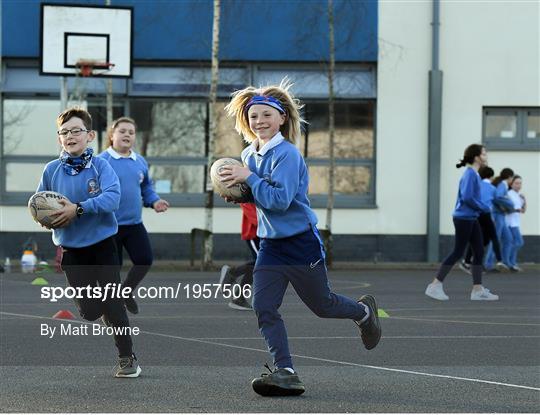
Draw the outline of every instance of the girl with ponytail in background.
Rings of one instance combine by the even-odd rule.
[[[455,167],[466,167],[459,183],[457,199],[453,215],[453,220],[455,228],[455,245],[453,250],[442,263],[436,277],[426,288],[425,294],[433,299],[444,301],[449,299],[443,288],[443,281],[452,268],[462,257],[468,244],[473,248],[473,261],[471,267],[471,271],[473,279],[473,287],[470,296],[471,300],[499,300],[498,296],[493,294],[482,285],[482,260],[484,252],[481,227],[477,219],[482,212],[490,212],[490,207],[482,202],[480,192],[481,182],[478,170],[482,167],[487,165],[487,153],[485,148],[478,144],[472,144],[465,149],[463,158]]]

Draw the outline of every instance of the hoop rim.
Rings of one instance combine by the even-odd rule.
[[[75,64],[77,75],[80,75],[84,77],[88,77],[99,74],[102,74],[111,70],[115,65],[114,63],[104,61],[100,61],[91,59],[79,59]],[[102,71],[98,73],[93,72],[96,70]]]

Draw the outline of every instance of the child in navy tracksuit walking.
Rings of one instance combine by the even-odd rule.
[[[121,196],[119,208],[115,213],[118,224],[118,232],[116,236],[120,265],[122,264],[122,248],[125,247],[133,264],[123,284],[134,291],[151,267],[153,260],[152,250],[146,229],[142,221],[142,206],[151,207],[157,212],[165,212],[169,206],[168,202],[162,199],[155,193],[149,175],[147,162],[141,155],[134,152],[132,148],[135,142],[136,134],[136,125],[133,119],[126,117],[121,117],[113,122],[109,130],[109,141],[110,147],[100,155],[109,162],[119,178],[121,190]],[[131,297],[124,300],[127,310],[134,314],[138,314],[138,308],[135,298]]]
[[[470,297],[471,300],[499,300],[498,296],[493,294],[482,285],[482,263],[484,251],[482,233],[478,218],[481,213],[490,213],[490,207],[481,201],[481,182],[478,169],[487,164],[487,153],[484,147],[478,144],[472,144],[466,148],[463,158],[456,166],[458,168],[467,166],[460,180],[456,204],[453,214],[453,220],[455,228],[455,244],[454,249],[442,263],[435,279],[426,287],[425,294],[434,299],[444,301],[449,299],[443,289],[443,281],[452,268],[462,257],[469,243],[473,251],[473,258],[471,269],[473,280],[473,286]]]
[[[251,145],[242,152],[242,161],[246,167],[230,166],[224,167],[222,180],[230,186],[244,182],[248,184],[253,194],[258,214],[258,235],[261,239],[260,248],[254,271],[253,304],[258,320],[259,328],[273,357],[275,370],[252,381],[254,391],[264,396],[277,395],[298,395],[306,391],[293,367],[284,323],[278,310],[281,304],[289,282],[305,304],[319,317],[351,319],[360,327],[362,341],[367,349],[372,349],[378,344],[381,334],[375,299],[367,294],[358,301],[333,293],[329,287],[323,245],[316,225],[317,219],[309,203],[307,195],[309,179],[308,170],[303,158],[294,143],[300,136],[300,103],[289,93],[290,84],[283,83],[279,85],[258,89],[249,87],[234,93],[231,101],[226,108],[229,115],[235,117],[237,130]]]
[[[109,284],[120,285],[120,277],[117,250],[114,236],[117,231],[117,223],[114,212],[118,207],[120,199],[120,187],[117,175],[106,160],[93,156],[93,150],[87,146],[95,137],[90,114],[86,110],[78,108],[70,108],[61,113],[57,118],[58,140],[63,149],[59,158],[48,163],[45,168],[37,191],[53,191],[63,194],[68,200],[60,200],[64,207],[54,214],[58,217],[52,223],[54,244],[63,248],[62,268],[71,287],[105,287]],[[122,298],[118,296],[108,297],[105,301],[85,294],[84,298],[74,299],[81,315],[86,320],[93,321],[101,317],[106,325],[124,329],[122,333],[115,333],[114,338],[119,354],[119,359],[115,374],[116,377],[138,377],[141,371],[133,352],[128,319]]]

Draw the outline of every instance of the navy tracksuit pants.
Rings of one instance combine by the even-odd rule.
[[[93,287],[99,286],[104,288],[108,283],[120,285],[120,269],[118,261],[117,247],[113,236],[93,245],[80,248],[63,247],[62,268],[71,287],[85,287],[89,285]],[[100,298],[85,297],[74,299],[76,305],[82,318],[89,321],[93,321],[105,315],[113,327],[126,327],[130,326],[123,299],[116,297],[109,297],[105,302]],[[113,337],[120,356],[132,356],[132,339],[129,334],[115,335]]]
[[[277,239],[262,239],[254,271],[253,300],[253,307],[257,315],[259,328],[273,357],[275,368],[293,367],[289,349],[286,329],[283,321],[278,311],[289,283],[291,284],[303,302],[319,317],[361,320],[366,316],[365,308],[355,300],[333,293],[330,288],[327,275],[324,250],[320,236],[317,229],[311,229],[300,234],[285,238]]]
[[[132,288],[134,293],[136,288],[151,268],[153,261],[152,249],[148,235],[143,223],[132,225],[119,225],[115,239],[118,247],[119,262],[121,266],[123,262],[123,252],[122,248],[125,248],[133,264],[129,271],[125,280],[123,286]]]

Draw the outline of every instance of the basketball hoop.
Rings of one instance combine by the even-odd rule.
[[[100,75],[105,73],[111,70],[115,66],[113,63],[94,60],[86,59],[79,59],[76,64],[77,74],[83,77],[89,77],[95,75]]]

